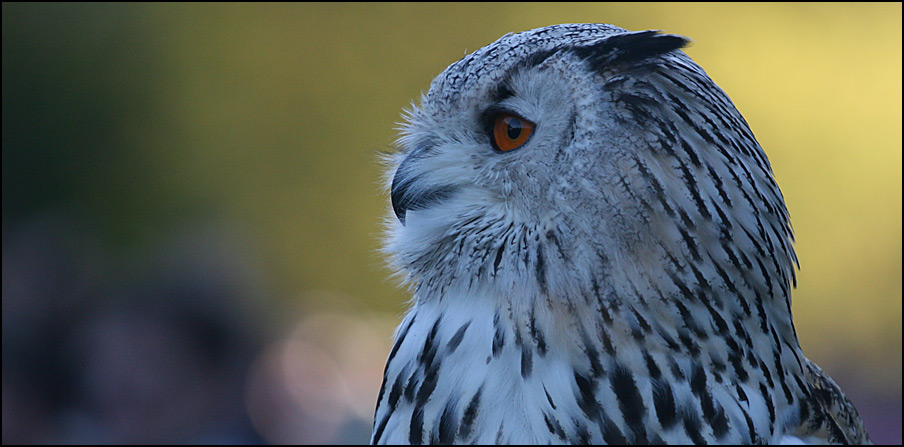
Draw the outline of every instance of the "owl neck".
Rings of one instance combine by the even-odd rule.
[[[562,231],[560,227],[522,226],[483,220],[480,228],[455,228],[408,265],[416,285],[417,304],[468,313],[468,308],[457,301],[478,302],[491,306],[499,321],[511,325],[513,337],[542,349],[533,334],[542,333],[538,320],[550,331],[566,334],[583,334],[578,338],[560,338],[561,347],[591,345],[602,361],[622,362],[618,353],[642,346],[646,351],[667,353],[670,358],[713,363],[727,375],[743,382],[751,379],[751,370],[771,387],[777,384],[776,376],[800,371],[802,356],[792,321],[790,307],[790,264],[756,252],[750,239],[724,240],[700,237],[699,253],[693,253],[661,238],[639,238],[629,245],[579,243],[580,230]],[[547,336],[547,348],[557,338]]]
[[[790,303],[790,283],[793,279],[793,267],[790,262],[755,250],[766,243],[753,241],[751,231],[729,240],[714,235],[708,238],[704,228],[697,232],[698,246],[693,252],[661,237],[639,237],[627,244],[581,242],[600,238],[586,237],[578,226],[535,226],[517,225],[503,220],[482,219],[469,221],[459,227],[443,228],[430,244],[414,244],[400,236],[395,246],[420,247],[418,251],[397,252],[396,258],[415,285],[417,303],[436,301],[438,306],[449,305],[450,296],[480,296],[497,307],[511,310],[514,320],[524,321],[527,315],[545,311],[553,315],[584,314],[600,316],[603,326],[622,325],[624,331],[644,337],[660,332],[670,349],[673,340],[690,352],[696,349],[679,340],[730,340],[729,344],[772,345],[773,341],[793,352],[800,352],[793,324]]]

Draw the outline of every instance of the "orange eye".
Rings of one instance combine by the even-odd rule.
[[[494,124],[492,132],[492,140],[494,147],[500,151],[505,152],[516,149],[523,145],[531,134],[536,124],[510,113],[499,113],[494,119]]]

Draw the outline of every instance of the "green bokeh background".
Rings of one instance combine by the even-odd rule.
[[[218,255],[240,264],[252,279],[236,279],[244,297],[262,310],[258,319],[263,344],[298,317],[318,312],[382,318],[388,330],[377,335],[387,350],[391,328],[405,308],[407,292],[395,286],[378,252],[381,220],[388,215],[388,198],[382,187],[378,153],[392,150],[401,109],[410,104],[449,63],[509,32],[566,22],[606,22],[632,30],[657,29],[690,37],[695,42],[686,50],[732,98],[768,155],[791,212],[801,269],[793,299],[796,328],[805,352],[851,391],[876,441],[900,442],[902,331],[902,4],[211,4],[2,4],[3,85],[2,174],[4,258],[3,314],[23,296],[5,278],[18,259],[6,251],[9,240],[44,217],[78,227],[92,241],[90,258],[77,273],[93,284],[113,282],[127,289],[147,265],[167,264],[159,248],[190,244],[199,232],[231,248]],[[4,327],[4,385],[7,377],[7,333]],[[114,299],[97,292],[84,300],[107,301]],[[263,441],[308,439],[264,436]],[[77,441],[82,438],[61,436],[56,441]],[[4,433],[8,407],[4,397]]]

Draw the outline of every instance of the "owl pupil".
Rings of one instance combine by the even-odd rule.
[[[520,120],[514,118],[508,121],[507,131],[507,135],[510,139],[514,140],[518,138],[521,132],[522,128]]]

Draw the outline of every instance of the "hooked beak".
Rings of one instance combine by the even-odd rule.
[[[407,211],[424,209],[450,198],[457,191],[458,187],[452,185],[438,186],[432,186],[424,180],[422,175],[412,174],[411,165],[415,159],[411,154],[403,161],[396,170],[391,187],[391,199],[394,212],[401,223],[405,225]]]

